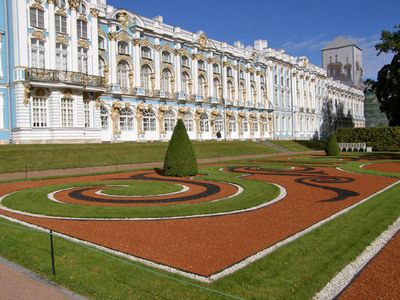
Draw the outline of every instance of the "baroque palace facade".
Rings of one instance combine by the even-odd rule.
[[[0,39],[0,141],[18,143],[103,142],[168,140],[178,118],[183,120],[191,139],[204,140],[215,139],[218,131],[225,139],[308,139],[322,136],[332,129],[330,119],[340,109],[351,118],[355,126],[364,126],[364,97],[362,91],[328,78],[325,70],[309,63],[307,57],[294,57],[268,47],[267,41],[256,40],[253,46],[243,46],[239,41],[233,45],[209,39],[204,32],[193,33],[164,23],[161,16],[149,19],[123,9],[115,9],[101,0],[82,1],[74,0],[0,0]]]

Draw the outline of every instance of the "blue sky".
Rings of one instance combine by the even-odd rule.
[[[211,38],[230,43],[239,40],[246,45],[251,45],[255,39],[268,39],[269,46],[276,49],[283,49],[288,53],[295,56],[306,55],[316,65],[321,65],[321,58],[320,49],[331,40],[338,36],[344,36],[354,41],[363,49],[364,71],[364,78],[376,78],[377,71],[391,59],[391,55],[381,55],[377,58],[374,46],[379,40],[382,29],[393,30],[393,26],[400,23],[400,0],[382,0],[378,1],[364,0],[337,0],[333,1],[315,0],[290,1],[286,0],[241,0],[218,0],[186,1],[170,0],[166,1],[158,0],[108,0],[108,4],[112,5],[117,8],[124,8],[149,18],[159,15],[163,15],[165,23],[183,28],[194,32],[202,30]]]

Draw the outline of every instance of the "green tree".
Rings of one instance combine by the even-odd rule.
[[[168,147],[164,161],[164,176],[173,176],[182,177],[195,175],[198,173],[197,162],[194,150],[191,142],[187,134],[183,121],[179,119],[175,127],[173,134],[169,143]]]
[[[331,134],[328,138],[325,149],[325,152],[327,156],[337,156],[340,152],[340,148],[339,148],[335,134]]]
[[[377,80],[374,87],[382,111],[385,112],[389,122],[389,126],[400,126],[400,24],[394,27],[396,31],[392,32],[384,30],[381,35],[381,43],[374,46],[378,52],[378,56],[382,53],[393,53],[394,56],[390,64],[385,65],[378,73]]]

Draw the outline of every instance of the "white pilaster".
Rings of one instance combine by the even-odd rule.
[[[55,22],[54,5],[54,1],[48,1],[48,28],[49,38],[48,43],[49,43],[47,48],[49,53],[49,69],[56,69],[56,41]]]
[[[78,47],[77,26],[77,14],[76,10],[77,9],[72,6],[70,7],[71,11],[70,25],[71,31],[71,51],[72,63],[71,67],[72,71],[77,72],[78,72]]]
[[[99,66],[99,62],[98,41],[98,11],[92,8],[91,13],[91,42],[92,62],[92,70],[91,74],[98,76]]]

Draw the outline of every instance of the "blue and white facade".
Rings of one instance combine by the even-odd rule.
[[[169,140],[177,119],[183,119],[191,139],[202,140],[215,139],[218,131],[225,139],[309,139],[323,134],[330,129],[325,126],[326,106],[332,114],[340,105],[352,118],[355,126],[364,126],[363,108],[364,98],[362,91],[346,86],[327,77],[326,71],[309,63],[307,57],[294,57],[268,47],[267,41],[256,40],[253,46],[243,46],[239,41],[233,45],[209,39],[204,32],[192,32],[165,24],[162,17],[146,18],[124,9],[115,9],[103,0],[80,1],[76,0],[0,0],[0,28],[0,142],[5,143],[44,143],[146,141]]]

